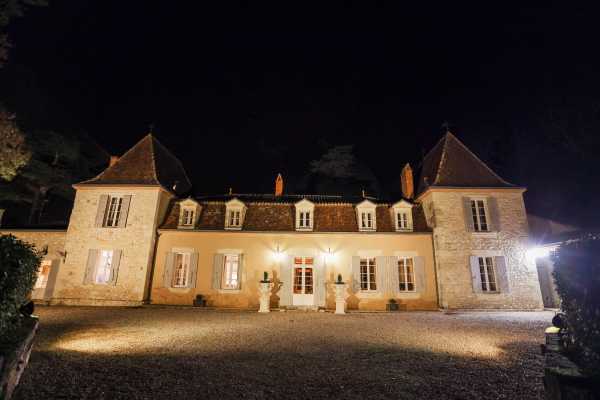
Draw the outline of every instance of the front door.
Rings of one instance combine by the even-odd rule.
[[[314,305],[313,281],[313,265],[314,261],[313,257],[294,257],[293,284],[293,306],[310,306]]]

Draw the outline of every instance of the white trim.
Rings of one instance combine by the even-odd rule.
[[[393,256],[398,257],[414,257],[412,258],[419,256],[419,253],[416,251],[395,251],[394,253],[393,251]]]
[[[216,252],[218,254],[222,254],[226,255],[227,254],[231,254],[238,255],[243,254],[243,250],[241,249],[229,249],[225,248],[227,249],[217,249]]]
[[[357,256],[361,258],[374,258],[383,254],[383,250],[374,250],[370,249],[372,250],[358,250],[356,253]]]
[[[501,250],[472,250],[471,252],[473,256],[480,257],[491,257],[504,256],[504,255]]]
[[[243,226],[246,212],[247,208],[245,204],[237,198],[233,198],[225,203],[226,208],[225,215],[224,228],[227,230],[241,230]],[[239,217],[237,214],[234,218],[234,221],[239,223],[235,224],[231,224],[231,220],[230,215],[232,212],[239,213]]]

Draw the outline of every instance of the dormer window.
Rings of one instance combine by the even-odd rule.
[[[357,214],[357,218],[359,231],[376,231],[376,205],[369,200],[365,200],[356,206]]]
[[[225,222],[225,229],[232,230],[240,230],[242,229],[246,208],[245,204],[238,199],[234,198],[226,203]]]
[[[303,199],[295,204],[296,214],[296,230],[301,231],[313,231],[314,211],[314,203],[313,203],[306,199]]]
[[[199,216],[201,209],[201,205],[194,200],[189,198],[180,202],[180,212],[178,224],[178,229],[193,229],[195,226]]]
[[[391,213],[396,231],[413,231],[412,210],[412,204],[404,200],[402,200],[395,204],[391,208]]]

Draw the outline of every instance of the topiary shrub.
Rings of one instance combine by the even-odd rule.
[[[553,256],[554,267],[554,277],[558,293],[561,300],[561,307],[566,316],[566,320],[571,339],[569,350],[572,359],[585,370],[598,372],[600,368],[600,237],[594,236],[588,236],[577,241],[573,241],[561,246]]]
[[[19,312],[19,308],[26,303],[37,278],[37,273],[41,260],[42,254],[35,250],[34,246],[18,239],[11,235],[0,235],[0,338],[9,336],[8,334],[18,327],[22,320]]]

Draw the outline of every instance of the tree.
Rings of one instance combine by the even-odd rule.
[[[380,185],[378,180],[370,169],[356,158],[353,145],[339,145],[331,148],[319,159],[311,162],[308,180],[311,181],[312,190],[317,193],[332,194],[340,194],[354,196],[360,195],[363,189],[370,195],[380,195]]]
[[[6,62],[11,44],[5,31],[10,22],[14,18],[23,16],[25,9],[29,6],[40,6],[48,4],[45,0],[0,0],[0,67]]]
[[[0,178],[8,182],[12,181],[17,175],[20,169],[29,163],[31,157],[31,153],[27,147],[24,133],[18,127],[15,119],[15,115],[9,113],[4,110],[0,109]]]

